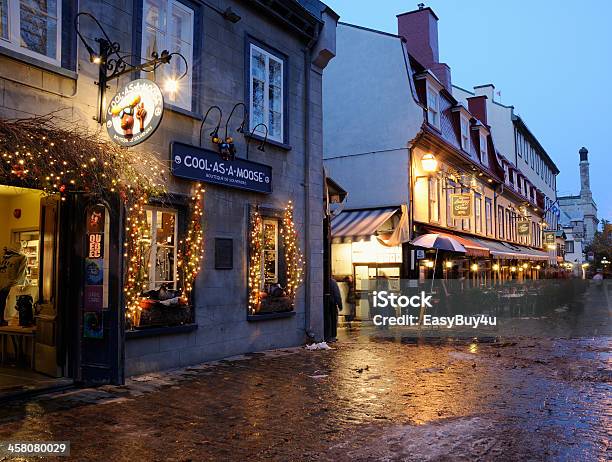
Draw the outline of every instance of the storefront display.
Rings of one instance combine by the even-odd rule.
[[[293,205],[290,201],[284,211],[261,209],[254,210],[251,219],[251,234],[249,264],[249,305],[248,310],[250,315],[293,311],[297,288],[302,284],[303,258],[298,243],[298,236],[293,217]]]

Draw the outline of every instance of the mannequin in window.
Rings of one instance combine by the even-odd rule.
[[[19,285],[24,283],[26,275],[27,263],[27,257],[15,247],[4,247],[2,257],[0,257],[0,326],[4,326],[8,324],[4,317],[6,303],[10,290],[14,286]]]

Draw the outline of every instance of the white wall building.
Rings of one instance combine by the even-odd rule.
[[[521,176],[544,195],[543,201],[545,213],[545,229],[556,231],[558,227],[560,209],[557,205],[556,180],[559,170],[553,161],[534,135],[529,129],[521,117],[514,112],[514,106],[502,104],[495,99],[495,87],[491,84],[475,86],[473,92],[464,89],[455,85],[453,87],[453,97],[467,105],[468,98],[486,96],[487,123],[495,140],[497,151],[517,169],[517,176]],[[551,263],[556,262],[556,250],[551,250]]]

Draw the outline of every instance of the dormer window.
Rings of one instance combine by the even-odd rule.
[[[461,114],[460,118],[461,138],[461,146],[464,151],[469,152],[469,120],[465,115]]]
[[[480,159],[483,165],[489,166],[488,165],[488,156],[487,141],[487,137],[484,133],[480,133],[479,138],[480,136]]]
[[[436,128],[440,129],[440,124],[439,101],[439,92],[435,89],[429,85],[427,85],[427,106],[428,122]]]

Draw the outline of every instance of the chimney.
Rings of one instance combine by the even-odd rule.
[[[474,86],[474,92],[476,96],[482,96],[482,95],[486,96],[489,100],[494,101],[494,94],[495,86],[492,84],[486,84],[482,85]]]
[[[580,160],[579,166],[580,170],[580,174],[581,186],[580,195],[582,198],[591,199],[590,178],[588,156],[588,151],[584,146],[579,150]]]
[[[469,112],[481,122],[485,125],[488,125],[487,116],[487,108],[486,104],[487,96],[485,95],[480,95],[467,98]]]
[[[431,71],[445,87],[449,91],[451,91],[451,75],[449,65],[439,62],[438,35],[438,18],[431,8],[426,7],[420,2],[419,9],[405,13],[397,15],[398,25],[398,35],[405,40],[408,51],[418,62]]]

